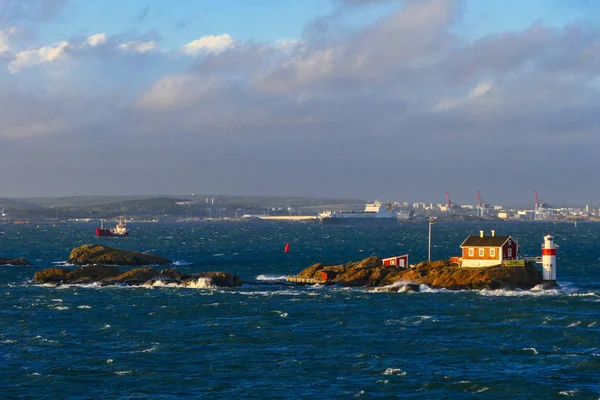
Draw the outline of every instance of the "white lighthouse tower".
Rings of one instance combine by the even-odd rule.
[[[542,250],[543,280],[555,284],[556,280],[556,247],[554,241],[554,237],[549,234],[544,237],[544,243],[542,246]]]

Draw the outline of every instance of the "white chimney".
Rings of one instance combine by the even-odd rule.
[[[482,230],[480,230],[480,237],[483,238],[484,236],[484,231]]]
[[[491,234],[493,238],[495,235],[495,230],[491,230]]]

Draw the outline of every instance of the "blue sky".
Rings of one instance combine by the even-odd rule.
[[[272,42],[282,39],[300,39],[306,24],[317,18],[334,14],[339,11],[342,3],[338,0],[203,0],[159,1],[137,0],[108,0],[98,1],[81,0],[70,2],[62,11],[59,17],[42,24],[36,21],[40,42],[48,44],[76,36],[88,36],[101,31],[112,35],[127,32],[140,35],[149,34],[158,35],[164,47],[173,48],[204,35],[228,33],[237,40],[249,40],[261,42]],[[508,30],[521,30],[537,22],[558,28],[577,21],[588,21],[591,25],[599,14],[600,7],[587,0],[466,0],[461,5],[460,16],[454,28],[455,32],[468,38],[476,38],[492,33]],[[367,24],[391,11],[403,7],[398,1],[381,1],[368,7],[353,7],[346,11],[343,18],[348,25],[354,26]]]
[[[194,193],[336,197],[443,202],[447,190],[458,204],[471,202],[477,189],[490,202],[528,203],[535,187],[547,203],[586,202],[600,194],[581,171],[599,170],[600,162],[594,151],[600,144],[600,26],[600,6],[585,0],[407,0],[200,1],[84,0],[0,0],[0,147],[0,170],[11,172],[0,177],[0,197],[114,194]],[[553,174],[546,169],[550,159]]]

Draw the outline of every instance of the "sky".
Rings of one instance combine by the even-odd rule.
[[[235,0],[130,1],[103,0],[0,0],[0,197],[187,194],[337,197],[443,203],[447,191],[457,204],[476,203],[476,190],[491,204],[532,204],[535,188],[543,201],[552,204],[589,204],[600,201],[600,186],[594,181],[600,169],[600,6],[590,0]]]

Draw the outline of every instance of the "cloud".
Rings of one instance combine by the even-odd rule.
[[[468,93],[466,97],[462,98],[448,98],[440,100],[439,104],[437,105],[436,109],[442,111],[450,110],[460,106],[465,105],[484,95],[490,91],[493,87],[492,82],[483,82],[478,84]]]
[[[102,33],[98,33],[91,36],[87,38],[86,43],[90,46],[94,47],[106,43],[106,42],[108,38],[106,34]]]
[[[187,74],[185,75],[169,75],[164,77],[157,82],[148,90],[142,94],[138,104],[139,107],[147,109],[164,109],[178,107],[185,107],[198,101],[210,88],[210,82],[203,81],[197,76]]]
[[[158,38],[97,34],[90,37],[22,50],[21,65],[13,64],[16,73],[31,65],[49,65],[69,59],[70,71],[55,78],[38,67],[12,77],[16,84],[5,83],[0,92],[0,169],[17,162],[15,145],[25,150],[45,142],[46,153],[36,161],[38,173],[18,176],[31,187],[59,191],[95,191],[93,182],[129,193],[204,190],[224,193],[338,196],[443,201],[443,192],[450,191],[459,203],[469,201],[477,189],[493,202],[524,201],[533,185],[545,185],[544,197],[553,203],[600,196],[578,171],[600,169],[600,161],[593,152],[600,144],[600,29],[579,23],[556,29],[537,23],[526,29],[490,34],[475,40],[461,37],[454,28],[461,17],[460,3],[440,0],[406,1],[402,7],[365,26],[340,29],[336,18],[319,20],[324,29],[317,35],[307,34],[298,41],[267,43],[235,41],[228,35],[203,37],[178,49],[195,57],[178,57],[179,52],[158,51]],[[102,163],[106,154],[146,168],[132,169],[106,179],[107,170],[91,167]],[[69,166],[61,167],[56,161],[69,148]],[[71,167],[78,159],[87,176]],[[498,185],[511,176],[511,189]],[[552,180],[544,169],[552,159]],[[560,188],[565,181],[574,189],[567,193]],[[24,187],[16,177],[8,186]]]
[[[14,58],[8,65],[8,70],[13,74],[24,68],[36,65],[50,62],[65,58],[65,53],[69,45],[68,41],[61,41],[50,46],[46,46],[36,49],[23,51],[16,53]]]
[[[146,53],[153,51],[155,51],[159,49],[158,43],[154,41],[131,41],[129,42],[123,43],[119,45],[119,49],[127,52]]]
[[[229,34],[226,33],[221,35],[211,35],[203,36],[184,45],[181,48],[183,53],[189,55],[196,55],[204,53],[218,53],[232,46],[235,43]]]

